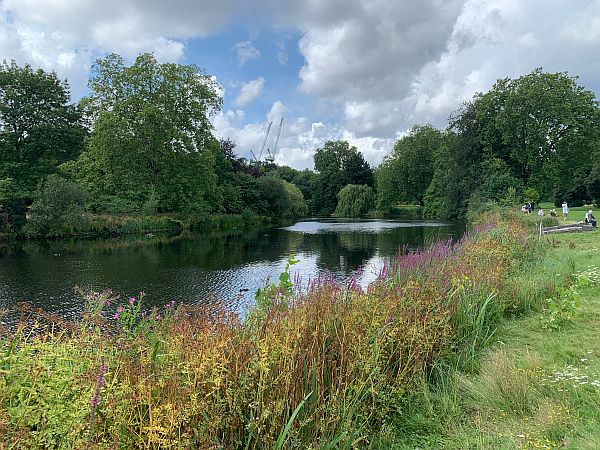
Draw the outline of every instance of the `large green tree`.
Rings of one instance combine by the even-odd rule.
[[[488,93],[476,95],[473,101],[463,109],[451,127],[472,133],[474,141],[471,145],[479,147],[480,157],[495,157],[504,160],[515,176],[528,186],[535,187],[545,199],[554,196],[562,202],[562,197],[568,198],[572,193],[583,187],[591,166],[590,157],[600,135],[600,118],[597,101],[593,92],[587,90],[578,84],[577,78],[564,73],[545,73],[539,68],[529,74],[515,79],[500,79]],[[470,107],[474,109],[474,115],[467,112]],[[463,120],[466,112],[470,120]]]
[[[413,127],[408,134],[397,141],[392,154],[386,158],[376,171],[377,205],[380,211],[387,212],[394,205],[398,203],[418,203],[423,206],[424,194],[432,179],[434,171],[433,157],[436,150],[445,143],[445,134],[429,125]]]
[[[96,61],[89,81],[90,95],[81,100],[81,104],[93,127],[92,135],[87,149],[77,163],[65,168],[80,178],[97,203],[98,208],[115,203],[131,209],[141,206],[152,197],[159,210],[193,212],[219,210],[222,206],[223,192],[217,181],[215,159],[220,151],[219,143],[213,136],[209,115],[221,107],[218,84],[194,65],[159,64],[152,54],[141,54],[131,66],[126,66],[122,57],[113,54]]]
[[[344,141],[327,141],[322,148],[317,150],[314,156],[314,168],[319,173],[314,183],[314,191],[312,197],[311,205],[314,213],[318,215],[330,215],[334,212],[337,205],[337,193],[348,184],[374,186],[374,180],[373,171],[357,148]]]
[[[58,165],[78,156],[84,145],[85,131],[81,124],[81,116],[78,109],[70,103],[69,87],[66,81],[61,81],[56,74],[34,69],[28,65],[20,67],[13,60],[10,64],[4,60],[0,66],[0,179],[3,193],[0,200],[6,208],[13,212],[19,210],[24,216],[24,206],[30,202],[40,180],[57,170]],[[20,221],[13,214],[12,221]]]
[[[465,218],[470,199],[499,201],[507,197],[509,189],[512,197],[517,198],[519,190],[526,186],[540,192],[542,199],[553,199],[559,205],[565,198],[573,205],[587,200],[596,146],[600,137],[600,118],[598,104],[593,93],[578,85],[577,78],[564,73],[545,73],[539,68],[531,73],[515,79],[503,79],[498,81],[489,92],[475,95],[472,101],[466,103],[450,119],[448,148],[434,157],[434,175],[424,197],[426,214],[455,219]]]
[[[346,217],[357,218],[367,216],[370,211],[374,209],[375,199],[375,195],[374,191],[370,186],[349,184],[342,188],[337,194],[338,202],[335,212],[336,215],[340,217]]]

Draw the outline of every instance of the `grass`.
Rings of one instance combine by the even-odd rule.
[[[409,424],[401,423],[377,444],[377,448],[446,448],[451,449],[474,448],[521,448],[534,449],[551,448],[592,449],[600,448],[600,289],[600,232],[565,234],[547,239],[552,247],[543,260],[509,281],[514,291],[531,298],[528,313],[521,308],[519,316],[504,320],[498,329],[492,346],[481,355],[479,369],[471,373],[450,368],[445,385],[433,387],[428,385],[415,395],[416,407]],[[545,325],[550,312],[549,303],[535,293],[558,276],[561,263],[570,265],[580,282],[573,281],[580,303],[574,315],[553,329]]]

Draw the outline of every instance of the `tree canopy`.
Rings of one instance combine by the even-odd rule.
[[[209,115],[220,108],[221,100],[216,82],[194,65],[159,64],[152,54],[141,54],[130,67],[125,66],[122,57],[113,54],[98,60],[93,67],[89,85],[91,93],[80,102],[92,126],[92,134],[88,148],[77,162],[67,169],[74,173],[99,202],[97,207],[101,209],[113,199],[131,208],[139,207],[154,194],[159,210],[188,212],[218,210],[222,205],[222,189],[218,186],[215,171],[215,157],[220,144],[213,136]]]
[[[25,206],[30,203],[39,182],[48,175],[57,171],[57,165],[78,156],[84,146],[85,130],[81,123],[81,116],[78,108],[70,103],[69,87],[66,81],[59,80],[56,74],[34,69],[28,65],[20,67],[13,60],[10,64],[4,60],[0,66],[0,182],[1,188],[0,203],[8,212],[12,224],[20,224],[24,222]]]
[[[374,180],[373,171],[355,146],[350,146],[347,141],[327,141],[324,146],[316,151],[314,157],[314,166],[318,174],[315,181],[312,202],[313,212],[319,215],[330,215],[334,212],[337,205],[337,194],[345,185],[352,184],[374,186]]]

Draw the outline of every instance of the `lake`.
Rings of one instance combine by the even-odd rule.
[[[276,280],[290,255],[294,254],[299,261],[290,271],[304,282],[319,275],[330,274],[341,280],[357,273],[361,284],[366,285],[376,277],[385,260],[394,257],[402,247],[415,248],[436,240],[461,237],[465,230],[464,224],[448,224],[430,221],[354,220],[304,220],[287,227],[250,230],[233,234],[214,233],[206,234],[186,233],[176,236],[125,236],[106,239],[73,239],[57,241],[30,241],[18,244],[0,244],[0,308],[8,308],[21,300],[72,319],[81,312],[83,300],[73,287],[78,286],[85,290],[100,291],[109,288],[127,298],[145,290],[147,305],[160,306],[172,300],[189,303],[225,303],[230,309],[242,312],[253,301],[255,292],[269,279]]]

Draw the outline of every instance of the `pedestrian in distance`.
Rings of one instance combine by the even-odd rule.
[[[563,201],[562,206],[563,219],[566,220],[568,215],[569,211],[568,205],[566,201]]]

